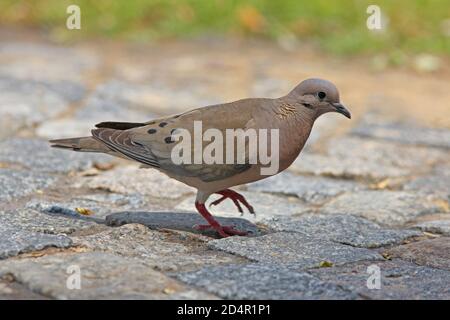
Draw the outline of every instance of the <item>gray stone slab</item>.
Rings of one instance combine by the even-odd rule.
[[[423,127],[412,123],[388,121],[370,112],[365,114],[360,122],[356,127],[352,129],[351,133],[358,136],[367,137],[390,141],[393,141],[405,144],[420,145],[431,147],[450,148],[450,130],[445,129],[431,128]]]
[[[268,194],[266,193],[239,191],[253,207],[255,211],[255,215],[249,213],[247,209],[243,206],[241,206],[244,211],[243,217],[254,223],[259,222],[267,218],[278,216],[291,216],[312,210],[309,207],[294,197],[285,197]],[[218,205],[209,207],[208,208],[212,214],[227,217],[235,217],[241,215],[241,214],[231,200],[227,199]],[[184,199],[180,204],[176,205],[176,209],[195,211],[195,197],[193,196]],[[212,195],[208,201],[208,204],[221,197],[220,195]]]
[[[321,239],[328,240],[357,247],[374,248],[401,243],[409,238],[422,235],[421,232],[410,230],[399,230],[382,228],[377,224],[362,218],[349,215],[321,215],[317,214],[304,216],[296,219],[283,218],[273,219],[266,222],[270,228],[277,231],[298,232],[313,238],[315,237]]]
[[[420,193],[433,194],[437,195],[443,198],[450,199],[450,165],[442,165],[436,167],[429,173],[425,175],[417,177],[413,179],[404,185],[403,189],[409,191],[419,191]]]
[[[145,226],[140,224],[128,224],[123,226],[115,228],[111,228],[102,232],[84,236],[72,237],[75,245],[82,246],[97,251],[102,251],[128,257],[132,257],[137,258],[149,265],[158,270],[171,271],[189,270],[211,265],[238,263],[242,263],[244,259],[218,251],[210,250],[203,241],[199,241],[198,236],[183,232],[163,232],[152,230]]]
[[[56,177],[50,176],[42,173],[23,170],[16,170],[4,168],[0,168],[0,202],[8,201],[22,197],[33,193],[39,190],[45,189],[51,186],[56,181]]]
[[[56,83],[59,83],[65,80],[75,81],[79,83],[83,81],[83,76],[85,72],[93,70],[98,67],[100,61],[94,51],[66,46],[59,46],[52,44],[30,41],[3,41],[0,45],[0,74],[5,75],[22,80],[47,81],[49,80]]]
[[[265,299],[269,300],[326,299],[355,299],[359,297],[350,291],[344,290],[337,286],[320,280],[305,272],[298,272],[277,264],[270,265],[258,264],[247,264],[245,265],[238,265],[211,267],[207,267],[197,271],[177,274],[176,278],[190,285],[198,287],[208,291],[225,299],[254,299],[258,300]]]
[[[1,76],[0,71],[0,90],[2,94],[0,98],[0,114],[2,121],[2,125],[0,129],[0,138],[10,136],[17,130],[23,127],[29,127],[54,117],[69,109],[71,103],[81,99],[84,94],[84,88],[78,84],[66,81],[58,83],[53,83],[49,82],[21,80]]]
[[[403,145],[389,142],[355,137],[342,137],[329,141],[327,154],[318,154],[304,153],[291,165],[290,170],[294,172],[330,176],[342,178],[360,178],[377,180],[392,177],[401,177],[415,174],[427,167],[445,160],[448,156],[444,150],[432,149],[423,147]]]
[[[418,224],[414,226],[414,227],[426,232],[441,234],[445,236],[450,236],[450,219],[448,220],[438,220],[426,221]]]
[[[182,183],[170,178],[164,174],[154,169],[144,169],[134,165],[122,166],[109,171],[103,172],[96,176],[92,177],[81,177],[75,187],[87,187],[93,189],[105,190],[116,193],[129,195],[138,194],[153,197],[175,199],[194,192],[194,189]]]
[[[112,226],[118,226],[130,223],[137,223],[145,225],[150,228],[155,229],[161,228],[170,229],[199,233],[201,232],[193,229],[195,225],[207,224],[206,220],[198,213],[190,212],[123,212],[110,215],[106,217],[106,224]],[[245,219],[239,218],[220,217],[216,216],[217,221],[222,224],[232,226],[239,230],[248,232],[251,235],[259,234],[260,232],[257,226]],[[215,235],[215,232],[202,231],[202,233],[210,235]]]
[[[89,218],[99,219],[98,221],[103,220],[106,216],[117,212],[121,212],[127,210],[162,210],[161,206],[156,206],[153,204],[149,204],[146,198],[140,195],[126,195],[111,193],[99,193],[93,194],[77,195],[66,200],[54,201],[33,200],[27,203],[24,207],[51,214],[58,214],[78,218],[84,218],[77,210],[77,208],[81,208],[89,210]]]
[[[80,153],[59,149],[51,148],[48,141],[37,139],[11,138],[0,143],[0,162],[2,162],[19,165],[37,172],[65,173],[72,171],[80,171],[89,168],[95,163],[108,163],[114,160],[113,158],[105,155],[85,153]]]
[[[403,245],[391,249],[387,252],[393,257],[397,257],[417,264],[450,271],[450,237],[441,237],[439,238],[426,240]]]
[[[341,195],[327,203],[319,211],[325,214],[349,214],[362,217],[383,224],[391,226],[400,226],[413,220],[420,216],[439,212],[445,210],[440,205],[425,196],[421,196],[415,193],[400,191],[376,190],[370,191],[362,191],[351,193]]]
[[[242,237],[231,237],[217,240],[213,240],[208,243],[211,248],[221,250],[248,258],[253,261],[265,263],[288,264],[294,264],[303,269],[310,268],[319,267],[320,263],[324,261],[330,262],[335,265],[361,260],[373,260],[382,259],[381,255],[373,251],[362,248],[358,248],[316,238],[309,237],[299,233],[283,232],[279,232],[257,237],[250,238]]]
[[[416,299],[420,300],[425,299],[450,299],[450,288],[447,283],[450,283],[450,272],[432,268],[419,266],[399,260],[392,260],[374,264],[374,262],[359,262],[333,268],[325,268],[310,270],[311,274],[328,283],[336,285],[342,288],[358,294],[363,297],[370,299]],[[370,289],[366,286],[370,276],[374,274],[373,269],[368,269],[369,265],[373,268],[379,267],[381,278],[381,284],[380,289]]]
[[[0,261],[0,276],[11,274],[17,281],[33,291],[51,298],[62,299],[186,299],[215,299],[213,295],[189,288],[153,269],[147,265],[131,258],[126,258],[110,254],[97,252],[89,252],[85,253],[65,253],[49,255],[34,259],[8,260]],[[78,269],[80,273],[80,289],[69,289],[66,283],[72,283],[70,278]]]
[[[294,195],[309,203],[317,204],[321,204],[329,199],[345,192],[349,192],[366,189],[364,185],[353,181],[333,179],[324,177],[308,176],[299,176],[286,171],[273,176],[248,185],[248,190],[253,191],[260,191],[268,193],[272,193],[288,195]]]
[[[15,230],[22,229],[31,232],[50,234],[58,235],[59,234],[70,234],[78,231],[90,229],[99,226],[98,224],[87,217],[75,217],[62,214],[58,212],[54,212],[53,214],[40,212],[36,210],[22,208],[8,211],[0,211],[0,224],[2,225],[9,226]]]
[[[22,285],[13,281],[13,279],[9,279],[5,280],[0,280],[0,300],[47,300],[48,298],[42,295],[33,292]]]
[[[14,225],[5,224],[2,218],[3,213],[0,213],[0,236],[0,259],[3,259],[23,253],[41,250],[48,247],[54,247],[65,248],[70,246],[72,242],[68,237],[61,235],[55,235],[33,232],[22,227],[17,229]]]

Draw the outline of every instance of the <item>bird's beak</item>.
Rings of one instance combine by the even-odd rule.
[[[345,106],[340,103],[332,103],[332,104],[335,109],[335,111],[341,114],[350,119],[351,119],[351,114]]]

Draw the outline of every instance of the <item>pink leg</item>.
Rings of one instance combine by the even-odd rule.
[[[216,200],[210,204],[210,206],[214,206],[220,203],[226,199],[228,198],[232,200],[240,212],[243,213],[242,207],[240,206],[240,202],[241,203],[248,209],[250,213],[255,214],[253,207],[248,203],[244,196],[230,189],[226,189],[221,191],[219,191],[215,193],[220,194],[223,196],[217,200]]]
[[[234,235],[236,235],[243,236],[248,234],[245,232],[240,231],[236,230],[231,226],[224,226],[220,225],[218,221],[214,219],[214,218],[208,211],[203,203],[195,202],[195,205],[199,213],[208,221],[209,225],[199,225],[195,227],[198,230],[203,230],[210,229],[212,228],[218,232],[221,237],[226,237]]]

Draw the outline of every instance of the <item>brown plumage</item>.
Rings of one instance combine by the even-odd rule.
[[[212,227],[223,237],[242,233],[230,227],[220,225],[209,213],[204,205],[209,196],[214,193],[222,194],[222,198],[212,203],[214,206],[229,197],[242,213],[241,203],[253,213],[253,209],[247,202],[243,196],[229,189],[230,187],[255,181],[268,177],[261,174],[262,164],[250,164],[247,158],[245,163],[214,164],[175,164],[170,156],[175,145],[173,137],[177,130],[184,129],[194,133],[194,121],[201,121],[203,131],[214,128],[226,135],[226,129],[279,129],[279,168],[276,173],[283,171],[294,161],[306,143],[315,120],[321,115],[328,112],[339,112],[350,119],[350,113],[340,102],[338,89],[331,82],[319,79],[309,79],[300,83],[287,95],[276,99],[256,98],[239,100],[234,102],[198,108],[182,114],[164,117],[143,123],[105,122],[96,125],[97,129],[93,129],[90,137],[54,140],[50,141],[53,147],[66,148],[78,151],[99,152],[130,159],[161,171],[171,177],[198,189],[196,207],[210,224],[200,228]],[[203,141],[203,148],[210,142]],[[197,152],[192,148],[191,152]]]

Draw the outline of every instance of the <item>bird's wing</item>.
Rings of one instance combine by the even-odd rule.
[[[216,128],[221,132],[225,140],[225,129],[248,129],[254,125],[254,113],[260,103],[265,103],[266,99],[244,99],[232,103],[210,106],[190,111],[179,115],[171,116],[147,122],[146,126],[139,126],[125,130],[102,128],[92,130],[93,137],[102,142],[115,151],[123,154],[129,158],[153,167],[159,168],[175,175],[197,177],[204,181],[212,181],[224,179],[244,171],[250,168],[250,164],[246,163],[240,164],[174,164],[171,157],[172,149],[176,144],[172,136],[178,129],[185,129],[189,131],[193,141],[194,121],[201,121],[203,133],[206,129]],[[191,155],[195,152],[193,143],[191,143]],[[203,149],[209,142],[203,141]]]

